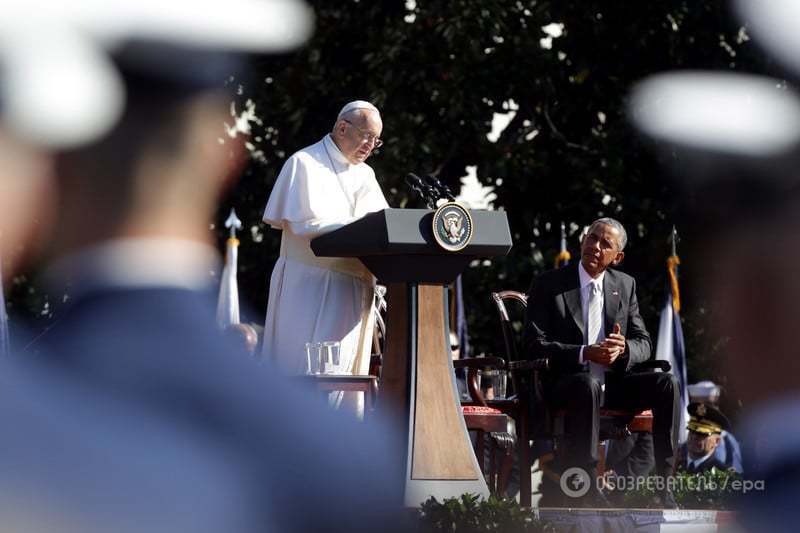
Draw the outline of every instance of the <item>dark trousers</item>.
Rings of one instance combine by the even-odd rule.
[[[641,373],[607,374],[604,407],[623,410],[653,409],[653,442],[657,475],[665,475],[671,471],[674,464],[680,417],[680,395],[678,382],[672,374],[660,372],[639,372]],[[554,409],[565,409],[566,465],[586,468],[596,464],[598,459],[599,422],[599,410],[601,406],[601,388],[599,382],[588,373],[565,374],[556,379],[549,398]]]
[[[608,444],[606,458],[606,470],[612,470],[621,476],[648,476],[655,467],[653,437],[651,433],[641,432],[636,432],[622,439],[611,440]]]

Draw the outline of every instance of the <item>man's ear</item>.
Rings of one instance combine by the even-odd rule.
[[[621,251],[619,252],[618,252],[615,258],[611,263],[614,267],[615,266],[619,265],[622,261],[624,257],[625,253]]]
[[[340,119],[338,119],[335,124],[333,128],[333,133],[336,135],[340,136],[344,135],[344,131],[346,127],[346,124],[344,120]]]

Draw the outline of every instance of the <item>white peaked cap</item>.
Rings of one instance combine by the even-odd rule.
[[[756,43],[760,45],[785,66],[793,70],[796,75],[800,73],[800,3],[796,0],[736,0],[733,5],[737,13]]]
[[[50,0],[0,0],[0,29],[15,27],[33,17],[33,25],[47,19],[56,21],[93,39],[106,50],[112,48],[115,44],[132,38],[157,40],[189,47],[195,46],[213,49],[256,52],[280,51],[290,49],[304,42],[310,35],[312,28],[312,15],[308,7],[300,0],[137,0],[133,2],[117,2],[105,0],[82,0],[70,2],[54,2]]]
[[[370,110],[374,112],[380,116],[379,110],[372,104],[366,101],[361,100],[357,100],[348,103],[342,108],[337,116],[337,120],[346,114],[352,111],[360,109],[365,109]]]
[[[688,385],[688,394],[691,401],[715,401],[719,398],[720,392],[720,387],[711,381],[701,381],[697,383]]]
[[[114,126],[121,115],[125,104],[125,87],[120,73],[110,56],[122,46],[130,41],[154,41],[190,49],[228,53],[262,53],[288,50],[301,44],[311,35],[314,19],[309,8],[300,0],[137,0],[129,2],[102,0],[55,1],[51,0],[0,0],[0,108],[3,124],[27,140],[39,145],[62,148],[78,146],[99,139]]]
[[[634,125],[652,138],[682,146],[750,157],[767,157],[785,152],[800,143],[800,102],[795,93],[778,80],[758,76],[724,72],[676,71],[651,76],[635,86],[630,100],[629,109]]]

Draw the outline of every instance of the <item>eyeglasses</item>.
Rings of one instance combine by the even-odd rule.
[[[358,131],[361,136],[363,141],[373,144],[373,150],[380,148],[384,144],[382,140],[374,135],[366,132],[348,120],[346,119],[341,119],[345,122],[349,124]]]

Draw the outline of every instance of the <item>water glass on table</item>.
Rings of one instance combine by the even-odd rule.
[[[315,375],[321,373],[322,351],[322,343],[316,342],[305,342],[306,362],[305,375]]]
[[[324,341],[322,344],[321,366],[323,374],[339,374],[341,369],[340,366],[340,341]]]

